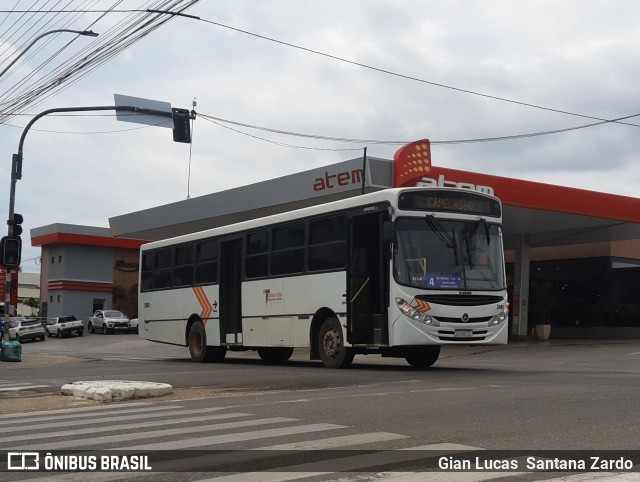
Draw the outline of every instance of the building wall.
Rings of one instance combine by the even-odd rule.
[[[111,294],[113,278],[112,260],[113,256],[113,248],[96,246],[88,246],[72,244],[53,244],[42,247],[41,284],[41,316],[50,317],[65,315],[74,315],[80,319],[92,314],[94,305],[101,300],[105,309],[111,308]],[[70,289],[71,284],[82,289]],[[81,285],[91,283],[86,288]]]
[[[52,281],[57,279],[89,282],[112,283],[113,279],[113,272],[111,262],[113,258],[113,249],[107,247],[64,244],[56,244],[46,248],[47,256],[45,258],[45,250],[43,250],[43,266],[46,262],[50,265],[48,281]]]
[[[62,224],[54,224],[33,229],[31,233],[33,246],[42,246],[42,258],[40,280],[41,288],[41,305],[40,316],[49,317],[64,315],[74,315],[79,318],[84,319],[98,309],[120,309],[129,314],[134,314],[137,309],[137,275],[139,247],[144,241],[125,238],[115,239],[107,228]]]
[[[47,316],[50,317],[66,315],[74,315],[79,319],[85,320],[87,317],[92,315],[95,309],[111,309],[111,292],[99,293],[88,291],[58,290],[52,290],[47,301]]]

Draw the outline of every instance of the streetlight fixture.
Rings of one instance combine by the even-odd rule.
[[[35,38],[26,48],[22,50],[19,55],[14,58],[4,70],[0,73],[0,77],[2,77],[23,55],[39,40],[45,36],[55,33],[65,32],[78,34],[84,36],[96,37],[100,34],[94,32],[90,30],[78,31],[80,30],[62,29],[56,29],[44,33]]]

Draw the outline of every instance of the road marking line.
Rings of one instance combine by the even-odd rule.
[[[38,388],[51,388],[51,386],[49,385],[26,385],[24,386],[16,386],[4,388],[0,388],[0,392],[15,391],[26,390]]]
[[[69,440],[44,444],[39,444],[37,448],[41,451],[48,450],[56,450],[74,448],[84,448],[91,446],[115,443],[125,443],[129,441],[176,435],[189,435],[200,432],[205,432],[237,428],[260,425],[299,421],[297,419],[280,417],[272,418],[215,424],[195,427],[183,427],[172,429],[133,433],[126,433],[118,435],[97,437],[96,438]],[[18,451],[23,450],[33,450],[34,444],[24,446],[12,447],[12,450]],[[121,449],[129,450],[129,447],[122,445]]]
[[[345,426],[323,423],[313,424],[262,430],[248,432],[234,433],[197,438],[191,438],[184,440],[147,444],[130,447],[123,447],[123,449],[134,451],[159,450],[176,450],[192,448],[200,448],[227,443],[238,442],[282,436],[301,434],[346,428]]]
[[[5,442],[15,442],[25,440],[33,441],[35,445],[40,440],[66,436],[103,433],[121,430],[135,430],[161,426],[167,426],[185,423],[201,422],[251,416],[251,414],[245,413],[228,413],[226,414],[221,414],[205,416],[180,418],[174,418],[170,420],[158,420],[152,421],[146,420],[142,422],[136,423],[109,425],[102,427],[91,426],[87,428],[70,430],[64,430],[52,432],[42,432],[35,434],[11,436],[7,436],[3,435],[2,440]],[[69,426],[69,423],[60,423],[58,424],[50,424],[59,427]],[[24,426],[20,429],[14,430],[24,432]],[[36,428],[40,431],[43,427],[41,426]],[[4,429],[3,434],[8,433]]]
[[[179,417],[185,415],[204,414],[219,411],[221,408],[209,408],[185,410],[178,406],[173,406],[169,408],[177,408],[177,410],[160,412],[164,409],[151,407],[140,410],[124,410],[120,412],[109,412],[107,416],[103,417],[103,412],[97,410],[95,413],[95,418],[85,419],[94,415],[93,413],[66,416],[64,421],[60,421],[60,416],[43,418],[36,420],[31,420],[24,418],[19,421],[10,421],[14,424],[19,424],[14,428],[3,428],[2,432],[16,431],[23,430],[25,420],[29,420],[33,428],[52,428],[69,426],[69,419],[83,417],[83,420],[75,420],[71,423],[75,425],[97,425],[101,423],[118,422],[130,420],[144,419],[147,420],[151,417]],[[45,424],[39,424],[40,421],[57,420],[56,422]],[[122,416],[119,413],[131,413],[135,414]],[[8,425],[10,422],[0,422],[0,425]],[[155,413],[147,413],[153,410]]]

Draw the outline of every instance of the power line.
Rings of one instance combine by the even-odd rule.
[[[58,12],[52,8],[46,9],[52,2],[47,2],[36,11],[32,8],[25,13],[17,14],[20,18],[11,25],[15,31],[0,43],[7,45],[16,44],[12,39],[14,34],[19,34],[23,37],[37,29],[46,29],[51,25],[56,26],[62,21],[66,27],[72,23],[78,25],[84,30],[94,27],[100,34],[99,38],[79,49],[68,58],[44,74],[42,72],[73,43],[74,39],[64,45],[10,87],[4,90],[0,96],[0,107],[3,112],[0,116],[0,126],[30,106],[40,105],[57,93],[69,87],[125,50],[138,41],[198,2],[200,0],[138,0],[149,9],[132,9],[125,18],[110,24],[108,30],[100,32],[100,26],[123,0],[113,0],[112,8],[94,12],[89,8],[69,9],[69,12]],[[41,21],[30,22],[35,13],[49,15],[43,26]],[[84,0],[79,4],[83,7],[95,7],[101,0]],[[13,66],[2,79],[4,83],[22,64]],[[47,48],[48,42],[30,54],[35,55]],[[54,0],[54,7],[63,2]],[[67,5],[71,4],[72,0],[67,0]],[[52,36],[51,41],[58,37]]]
[[[314,150],[341,151],[358,150],[361,148],[318,148],[285,143],[261,137],[230,127],[226,124],[283,135],[317,140],[360,144],[361,145],[405,145],[413,140],[392,140],[366,139],[332,136],[328,136],[277,129],[223,118],[197,112],[198,117],[219,126],[243,135],[284,147]],[[586,124],[564,128],[503,136],[447,140],[431,140],[430,143],[434,145],[449,145],[506,141],[551,135],[589,128],[611,123],[616,123],[629,118],[639,117],[640,113],[632,115]],[[32,129],[38,131],[52,133],[84,135],[93,134],[108,134],[136,130],[165,124],[169,121],[152,125],[118,130],[73,132],[38,129]],[[55,114],[50,117],[62,116],[114,117],[114,114],[76,114]],[[11,127],[22,128],[19,126],[4,124]],[[25,116],[30,114],[19,114]],[[135,114],[140,116],[145,114]]]
[[[405,145],[413,140],[392,140],[360,139],[331,136],[326,136],[282,130],[235,121],[218,117],[211,116],[206,114],[198,113],[198,117],[203,118],[212,122],[228,124],[274,133],[279,134],[321,140],[365,144],[390,145]],[[430,140],[430,144],[462,144],[514,140],[555,134],[588,128],[610,123],[615,123],[627,119],[640,116],[640,113],[614,119],[560,129],[542,131],[505,136],[450,140]]]
[[[358,62],[317,50],[295,44],[249,31],[210,20],[200,18],[200,21],[214,25],[240,33],[285,46],[353,65],[404,79],[426,84],[459,92],[523,106],[551,112],[605,122],[613,122],[606,119],[602,118],[539,105],[492,95],[435,82],[381,68]],[[636,124],[621,122],[617,123],[639,127],[640,124]]]

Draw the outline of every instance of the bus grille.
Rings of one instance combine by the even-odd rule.
[[[416,298],[430,303],[453,306],[468,306],[487,305],[501,303],[504,301],[502,296],[492,295],[466,295],[444,294],[435,294],[433,295],[418,295]]]
[[[469,318],[467,321],[463,321],[460,317],[442,317],[438,316],[436,317],[432,317],[436,320],[440,322],[453,323],[474,323],[487,322],[489,321],[494,317],[490,316],[473,318]]]

